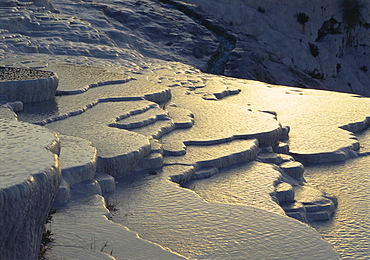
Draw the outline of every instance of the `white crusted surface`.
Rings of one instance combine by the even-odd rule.
[[[92,145],[97,148],[99,158],[98,161],[98,171],[107,172],[115,177],[132,171],[138,163],[140,159],[149,154],[150,150],[150,144],[147,137],[133,132],[108,126],[116,117],[121,115],[127,111],[138,109],[148,105],[149,101],[131,101],[127,102],[123,102],[101,103],[88,110],[80,115],[67,118],[63,120],[54,122],[45,126],[63,134],[81,137],[92,141]]]
[[[46,256],[51,257],[55,260],[68,260],[76,258],[76,256],[82,256],[87,259],[92,260],[112,260],[116,259],[108,253],[106,253],[95,250],[89,248],[89,244],[88,243],[85,247],[81,247],[61,246],[55,245],[52,250],[48,254],[47,252]],[[95,245],[98,250],[104,245]],[[94,241],[87,241],[92,245],[90,246],[94,246],[92,242]]]
[[[42,71],[34,70],[26,69],[28,70],[14,68],[6,68],[6,70],[10,70],[9,73],[14,74],[12,78],[8,80],[0,80],[0,94],[6,94],[10,100],[17,101],[15,100],[25,103],[39,102],[47,100],[53,99],[58,85],[59,79],[57,75],[51,72],[48,73],[49,75],[44,75],[46,73]],[[27,80],[28,71],[30,71],[36,75],[37,76]],[[38,73],[41,77],[37,77]]]
[[[95,175],[96,169],[97,157],[97,153],[96,148],[91,146],[91,142],[85,139],[77,137],[72,136],[60,135],[62,147],[60,155],[60,159],[62,168],[62,176],[69,184],[71,186],[84,181],[93,179]]]
[[[114,191],[116,188],[116,182],[114,178],[110,175],[105,173],[97,173],[95,176],[95,178],[98,182],[101,188],[101,192],[104,193],[102,194]]]
[[[211,167],[215,167],[220,168],[225,167],[242,162],[249,161],[253,160],[256,156],[258,152],[258,140],[235,140],[230,142],[225,142],[217,145],[199,146],[187,146],[186,154],[180,157],[176,156],[168,156],[164,158],[165,165],[177,164],[186,165],[195,165],[196,169],[199,169]]]
[[[55,133],[45,128],[27,123],[0,119],[1,138],[0,139],[0,162],[1,166],[0,171],[0,188],[4,189],[23,182],[28,179],[31,175],[57,165],[55,155],[47,150],[47,146],[54,143],[58,139],[55,134]]]
[[[229,204],[242,204],[258,208],[283,215],[285,214],[281,207],[274,201],[271,196],[275,190],[275,183],[281,179],[281,173],[274,166],[258,162],[251,162],[239,167],[229,167],[225,169],[220,169],[220,172],[208,178],[189,182],[186,186],[193,190],[207,201]]]
[[[175,141],[181,141],[186,144],[195,143],[201,144],[224,140],[225,141],[241,137],[256,138],[263,143],[272,144],[276,143],[280,136],[281,128],[280,124],[268,114],[259,112],[249,111],[247,106],[231,104],[226,104],[223,102],[215,102],[203,100],[199,95],[183,95],[183,89],[172,89],[173,95],[172,101],[180,107],[189,109],[194,115],[195,125],[187,131],[179,131],[168,135],[163,138],[163,143],[169,143]]]
[[[135,33],[141,28],[134,28],[135,35],[131,34],[126,39],[127,34],[122,33],[126,28],[118,23],[113,17],[107,18],[107,14],[102,12],[100,8],[94,8],[100,4],[108,4],[114,12],[117,3],[109,2],[105,3],[102,1],[97,4],[92,4],[88,2],[82,2],[77,5],[73,2],[67,0],[53,1],[61,10],[63,14],[52,13],[47,11],[50,7],[49,2],[46,0],[40,4],[47,6],[46,10],[41,9],[33,13],[25,8],[18,8],[14,2],[14,7],[5,10],[5,15],[10,15],[2,19],[2,26],[12,30],[20,31],[25,30],[33,33],[29,38],[19,33],[12,33],[2,32],[3,40],[1,43],[2,51],[1,55],[10,59],[1,62],[8,65],[19,64],[23,66],[41,66],[45,67],[46,63],[58,61],[62,60],[72,62],[77,62],[81,64],[96,64],[99,66],[108,64],[118,66],[122,64],[127,67],[124,69],[143,73],[143,78],[154,79],[155,83],[160,77],[164,85],[171,85],[173,89],[181,89],[178,93],[184,94],[185,90],[187,95],[198,94],[200,98],[209,96],[216,100],[214,93],[222,93],[223,89],[227,89],[226,84],[224,87],[221,80],[219,85],[215,85],[212,91],[198,91],[206,86],[204,78],[207,78],[198,71],[188,66],[174,63],[169,63],[164,66],[152,61],[147,62],[145,69],[142,62],[143,57],[136,50],[139,49],[146,53],[156,54],[163,58],[163,49],[160,48],[161,44],[166,48],[166,53],[170,53],[168,46],[162,43],[167,43],[167,39],[165,37],[166,42],[163,42],[161,35],[164,31],[168,30],[168,23],[164,26],[144,26],[142,28],[144,32],[148,32],[156,38],[161,39],[159,44],[153,49],[149,41],[136,40],[141,37],[140,33]],[[301,149],[309,149],[313,147],[317,151],[321,152],[323,147],[318,146],[314,147],[312,142],[320,143],[321,134],[328,139],[323,143],[338,142],[336,141],[347,140],[342,143],[338,144],[338,147],[348,146],[348,134],[336,135],[336,131],[331,131],[331,129],[322,126],[320,121],[317,125],[315,121],[314,128],[318,127],[322,132],[314,132],[308,133],[307,127],[314,116],[325,118],[328,114],[333,115],[330,111],[320,110],[320,113],[315,114],[317,110],[313,105],[308,111],[296,109],[297,103],[303,103],[307,101],[303,99],[294,100],[295,96],[284,99],[280,99],[276,92],[271,91],[258,95],[254,95],[249,92],[243,95],[246,89],[238,86],[243,91],[238,95],[222,100],[217,100],[220,104],[214,106],[225,107],[224,111],[228,106],[228,99],[232,104],[236,99],[234,98],[242,95],[249,98],[241,100],[240,105],[244,108],[251,104],[258,110],[262,108],[266,110],[274,110],[278,112],[279,121],[284,120],[284,124],[290,124],[287,122],[299,122],[293,127],[300,130],[292,133],[291,145],[295,142],[298,148],[302,144]],[[111,137],[111,131],[103,137],[107,128],[103,127],[90,136],[93,142],[100,142],[95,138],[102,135],[100,143],[104,149],[105,142]],[[172,39],[175,50],[193,50],[189,44],[194,44],[193,41],[183,41],[182,38],[176,40]],[[140,13],[131,12],[129,9],[119,8],[118,17],[129,17],[128,21],[136,21]],[[211,132],[215,129],[206,129],[204,133],[210,132],[213,134],[209,141],[215,136],[229,136],[232,131],[233,124],[225,124],[219,123],[217,130],[224,127],[228,130],[228,134],[219,133],[215,134]],[[181,223],[174,229],[170,231],[171,235],[177,231],[182,232],[184,226],[182,217],[185,211],[179,210],[177,211],[179,218],[173,217],[174,223]],[[140,8],[143,8],[146,14],[152,14],[158,10],[145,9],[147,1],[140,1]],[[346,117],[345,124],[349,122],[364,121],[364,117],[359,118],[355,115],[354,117]],[[250,227],[246,219],[243,225],[233,230],[244,232],[246,227]],[[323,95],[310,104],[317,104],[324,103],[327,98]],[[84,132],[89,130],[78,128],[78,124],[71,124],[75,132]],[[280,118],[280,116],[288,113],[296,115],[289,121],[284,117]],[[186,107],[192,110],[191,103],[192,99],[188,99],[183,102],[187,105],[180,107]],[[359,106],[365,104],[364,108],[369,107],[367,101],[358,101]],[[340,119],[343,115],[343,109],[336,109],[335,112],[342,111],[336,115]],[[31,54],[23,55],[29,52],[49,53],[47,55]],[[279,106],[283,106],[279,110],[272,108],[268,109],[270,105]],[[136,7],[136,1],[125,1],[124,4],[132,4]],[[187,238],[194,236],[190,232],[194,230],[190,226]],[[352,107],[348,115],[353,115],[357,113]],[[304,142],[300,143],[299,137],[301,133],[305,134],[302,139]],[[107,147],[118,142],[116,139],[106,145]],[[154,228],[152,230],[154,234],[159,236],[158,229]],[[288,91],[287,95],[301,93],[294,91]],[[358,113],[368,116],[368,111],[362,111]],[[277,223],[266,222],[265,225],[270,224],[272,228]],[[195,120],[199,119],[199,110],[195,115]],[[233,85],[236,81],[223,81]],[[158,28],[162,29],[158,35],[155,33]],[[265,121],[261,119],[260,124],[262,128]],[[320,246],[322,241],[315,233],[314,237],[320,240]],[[330,257],[324,249],[323,253],[326,257]],[[232,228],[237,221],[229,223]],[[300,120],[303,115],[308,115],[304,120]],[[239,120],[243,122],[243,119],[236,119],[234,120],[230,119],[231,122]],[[51,112],[58,114],[57,105],[56,109]],[[145,223],[152,223],[149,217]],[[354,100],[349,98],[346,105]],[[254,236],[247,237],[253,242]],[[83,16],[86,20],[79,19],[78,16]],[[190,19],[186,19],[185,24],[189,24]],[[128,45],[136,45],[135,50]],[[218,109],[215,109],[214,117],[216,117]],[[161,18],[172,16],[170,15],[162,15]],[[169,200],[168,203],[172,206],[174,202]],[[163,70],[155,68],[160,66],[163,66]],[[181,27],[181,33],[176,36],[184,35]],[[183,55],[177,55],[180,61]],[[157,73],[158,77],[153,77],[153,73]],[[292,102],[291,106],[284,106],[284,104],[288,104]],[[171,10],[171,14],[176,13],[176,10]],[[90,56],[102,58],[104,59],[95,59]],[[171,212],[171,207],[164,207]],[[276,42],[276,34],[272,38]],[[92,121],[88,126],[95,125]],[[314,248],[311,252],[318,253]],[[161,7],[159,11],[167,10]],[[250,12],[245,18],[250,18]],[[186,45],[176,45],[181,42]],[[179,171],[174,168],[174,174]],[[278,227],[278,229],[283,229],[283,225]],[[278,234],[274,239],[279,240]],[[291,51],[288,47],[284,51]],[[320,95],[318,91],[313,95]],[[115,110],[113,104],[110,109]],[[256,216],[249,216],[254,220]],[[225,245],[217,242],[211,245],[218,244]],[[324,131],[330,130],[327,135]],[[183,204],[192,204],[187,201]],[[237,251],[232,251],[231,254],[237,253]],[[63,1],[68,3],[58,4]],[[230,114],[230,117],[235,116],[235,114]],[[212,214],[207,216],[212,219]],[[207,240],[204,245],[209,245]],[[198,59],[194,63],[199,64]],[[142,87],[138,83],[137,88]],[[331,122],[327,124],[337,125]],[[219,213],[225,213],[225,209]],[[229,241],[235,241],[230,237]],[[20,17],[24,17],[24,19],[17,19]],[[72,85],[71,83],[71,89],[75,89]],[[258,234],[252,232],[256,237]],[[140,82],[147,82],[145,79]],[[290,244],[287,238],[286,243]],[[155,2],[150,2],[151,6]],[[268,98],[273,96],[273,100]],[[74,106],[66,102],[67,105]],[[143,199],[148,199],[144,195]],[[284,232],[283,236],[288,236]],[[216,235],[214,239],[219,239]],[[227,244],[224,248],[229,248]],[[219,212],[218,208],[214,211]],[[165,220],[161,223],[166,224]],[[296,246],[300,249],[301,245]],[[175,24],[181,21],[177,20]],[[198,75],[189,75],[193,73]],[[131,140],[132,135],[128,137]],[[334,139],[332,136],[338,136]],[[164,216],[161,213],[157,215]],[[195,223],[203,222],[201,220]],[[195,232],[201,232],[201,229]],[[245,248],[240,246],[241,250]],[[120,45],[119,49],[116,44]],[[135,60],[136,64],[131,61]],[[336,101],[339,105],[341,102]],[[263,222],[262,216],[260,221]],[[291,19],[295,19],[292,15]],[[175,32],[171,29],[171,33]],[[173,37],[173,33],[169,36]],[[181,142],[183,138],[179,138]],[[341,157],[345,158],[345,154]],[[207,209],[201,207],[202,210]],[[266,247],[262,249],[266,251]],[[249,256],[253,256],[252,252]],[[164,73],[165,69],[168,72]],[[143,84],[144,88],[147,85]],[[198,27],[193,29],[200,29]],[[117,40],[116,42],[111,39]],[[278,73],[281,72],[277,69]],[[152,37],[146,39],[152,39]],[[128,52],[126,48],[129,48]],[[251,123],[255,121],[251,120]]]
[[[176,184],[168,180],[168,176],[184,167],[179,165],[166,167],[156,175],[143,174],[125,177],[117,190],[113,195],[120,203],[120,210],[115,213],[113,217],[114,221],[125,225],[139,233],[142,238],[153,241],[178,252],[189,258],[218,259],[273,259],[277,258],[286,259],[339,259],[332,247],[322,239],[320,235],[312,228],[296,220],[270,212],[247,206],[217,203],[207,203],[192,191],[181,188]],[[217,237],[217,244],[213,239]]]
[[[104,198],[98,195],[78,199],[73,201],[65,208],[57,211],[53,218],[53,233],[57,238],[53,246],[53,249],[48,252],[47,257],[50,259],[65,259],[66,253],[73,258],[77,257],[81,257],[85,259],[91,255],[96,259],[101,256],[108,259],[107,255],[102,255],[101,251],[109,255],[112,251],[112,256],[117,259],[182,259],[184,258],[172,253],[153,243],[143,240],[135,233],[130,231],[125,227],[108,220],[109,212],[104,206]],[[77,255],[68,253],[70,247],[73,251],[77,252]]]
[[[6,105],[1,105],[0,108],[0,117],[1,119],[12,120],[17,120],[17,116],[12,110],[12,108]]]
[[[1,214],[0,223],[1,236],[0,237],[0,246],[1,258],[6,259],[36,259],[39,253],[41,238],[48,211],[57,192],[61,179],[58,156],[51,151],[59,152],[59,139],[57,135],[46,128],[14,120],[0,118],[0,210]]]
[[[92,85],[100,83],[109,82],[115,82],[127,80],[130,78],[121,71],[113,72],[108,70],[104,68],[93,66],[87,66],[79,65],[64,63],[59,63],[57,64],[45,64],[45,70],[49,70],[55,72],[60,78],[58,87],[58,91],[76,91],[78,90],[85,91]]]
[[[346,160],[349,156],[345,149],[358,149],[359,145],[354,135],[349,132],[338,128],[355,122],[364,122],[370,113],[370,99],[354,97],[348,94],[293,88],[287,88],[276,86],[269,86],[264,83],[260,83],[255,81],[247,81],[241,84],[234,80],[230,79],[226,81],[234,81],[242,90],[240,94],[229,98],[226,101],[231,103],[250,104],[251,107],[259,107],[263,104],[270,109],[276,111],[278,119],[283,125],[289,125],[291,130],[289,134],[289,148],[291,153],[297,156],[300,160],[307,161],[324,162]],[[364,127],[370,123],[367,119],[365,123],[360,124]]]

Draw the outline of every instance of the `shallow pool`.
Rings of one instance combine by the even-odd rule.
[[[338,198],[338,208],[332,220],[327,222],[317,222],[312,224],[323,236],[327,241],[331,243],[343,259],[370,259],[370,162],[370,156],[347,160],[343,163],[326,165],[318,165],[306,167],[305,177],[308,183],[316,185],[320,188],[334,195]],[[364,151],[370,151],[370,130],[357,135]]]

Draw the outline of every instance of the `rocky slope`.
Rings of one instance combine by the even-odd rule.
[[[235,48],[231,51],[228,63],[225,68],[225,74],[231,76],[262,81],[277,84],[338,91],[369,96],[370,92],[369,68],[370,42],[369,31],[370,27],[369,4],[364,0],[357,11],[355,4],[349,5],[343,4],[346,0],[314,1],[256,1],[252,0],[244,1],[239,0],[235,1],[219,0],[210,1],[186,0],[181,2],[181,8],[193,10],[212,22],[217,23],[227,35],[231,36],[235,42]],[[179,1],[167,1],[177,6]]]

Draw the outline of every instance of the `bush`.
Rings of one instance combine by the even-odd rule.
[[[367,66],[365,65],[364,65],[360,67],[360,70],[364,71],[362,72],[367,72],[368,70]]]
[[[313,57],[317,57],[319,54],[319,50],[318,46],[312,43],[309,43],[309,46],[311,54]]]
[[[347,26],[347,30],[353,29],[357,26],[361,25],[363,20],[362,15],[362,11],[365,6],[365,4],[360,0],[341,0],[340,7],[341,5],[342,10],[343,20],[344,22]]]
[[[341,64],[337,63],[336,68],[337,73],[339,73],[339,72],[341,68]]]
[[[104,198],[105,203],[105,207],[111,212],[120,210],[117,207],[120,202],[115,198],[110,198],[110,200],[109,200],[106,198]]]
[[[305,72],[308,73],[306,74],[313,78],[320,80],[324,79],[324,74],[319,72],[317,69],[315,69],[312,71]]]
[[[306,14],[302,12],[303,13],[299,13],[295,16],[297,17],[297,22],[303,25],[308,22],[309,18],[310,17]]]
[[[54,241],[54,238],[52,238],[53,234],[50,229],[47,228],[46,225],[51,223],[53,220],[53,214],[57,213],[56,212],[56,210],[50,209],[48,215],[47,220],[46,220],[43,232],[42,237],[39,254],[39,259],[44,259],[44,257],[48,249],[51,247],[48,245]]]
[[[263,13],[265,13],[266,12],[264,8],[262,7],[258,7],[257,11],[258,9],[258,12]]]

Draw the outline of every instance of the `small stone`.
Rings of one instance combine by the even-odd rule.
[[[295,179],[302,182],[305,182],[304,177],[303,179],[304,167],[302,163],[295,161],[289,161],[280,165],[280,167],[286,174]]]
[[[94,195],[98,194],[101,195],[102,193],[101,188],[97,180],[89,180],[82,183],[72,186],[72,190],[75,194],[82,195]]]
[[[294,201],[294,191],[292,185],[291,185],[288,183],[282,182],[275,187],[276,196],[280,204],[281,203],[290,201]]]
[[[104,193],[106,193],[114,191],[116,188],[116,183],[114,177],[108,174],[104,173],[97,173],[95,176],[95,177],[99,184],[101,188],[101,192]]]

